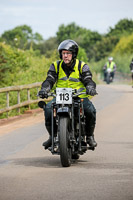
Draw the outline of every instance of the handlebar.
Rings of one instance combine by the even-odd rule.
[[[48,93],[48,97],[52,96],[55,97],[56,97],[56,94],[51,92],[52,93]],[[38,92],[37,96],[41,98],[42,98],[39,94]]]
[[[72,97],[78,97],[79,95],[86,94],[86,92],[77,92],[76,88],[75,90],[74,88],[72,91]],[[56,93],[54,92],[55,93],[51,92],[49,94],[48,92],[48,97],[53,96],[51,97],[56,97]],[[41,99],[43,97],[39,96],[39,93],[38,92],[37,97],[38,95]],[[97,91],[96,94],[97,95],[98,95]],[[75,95],[75,93],[76,93],[76,94]]]

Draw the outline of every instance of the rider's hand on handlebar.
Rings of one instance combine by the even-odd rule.
[[[45,88],[42,88],[39,92],[38,94],[40,98],[48,98],[48,94]]]
[[[96,89],[92,86],[86,86],[86,94],[93,96],[97,94]]]

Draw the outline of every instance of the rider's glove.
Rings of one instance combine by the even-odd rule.
[[[48,98],[48,93],[46,89],[47,88],[42,88],[39,92],[38,94],[40,98]]]
[[[93,96],[97,94],[96,89],[92,86],[86,86],[86,94]]]

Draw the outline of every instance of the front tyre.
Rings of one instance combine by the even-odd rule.
[[[106,83],[109,84],[110,84],[110,74],[108,72],[106,79]]]
[[[71,164],[71,151],[69,139],[69,121],[68,117],[65,117],[61,116],[59,120],[59,137],[60,151],[60,155],[61,163],[63,167],[69,167]]]

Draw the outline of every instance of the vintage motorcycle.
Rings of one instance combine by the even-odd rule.
[[[95,148],[87,145],[85,134],[85,118],[83,106],[83,99],[78,98],[79,95],[84,94],[86,93],[84,92],[78,92],[77,90],[70,88],[56,88],[56,92],[52,93],[49,93],[48,96],[51,96],[56,97],[54,102],[52,103],[51,108],[52,118],[51,120],[52,124],[51,128],[52,136],[52,145],[47,149],[53,154],[61,155],[60,156],[61,163],[63,167],[69,167],[74,159],[79,159],[79,156],[84,154],[87,150],[94,150]],[[39,107],[45,109],[46,104],[44,101],[40,101],[38,104]]]

